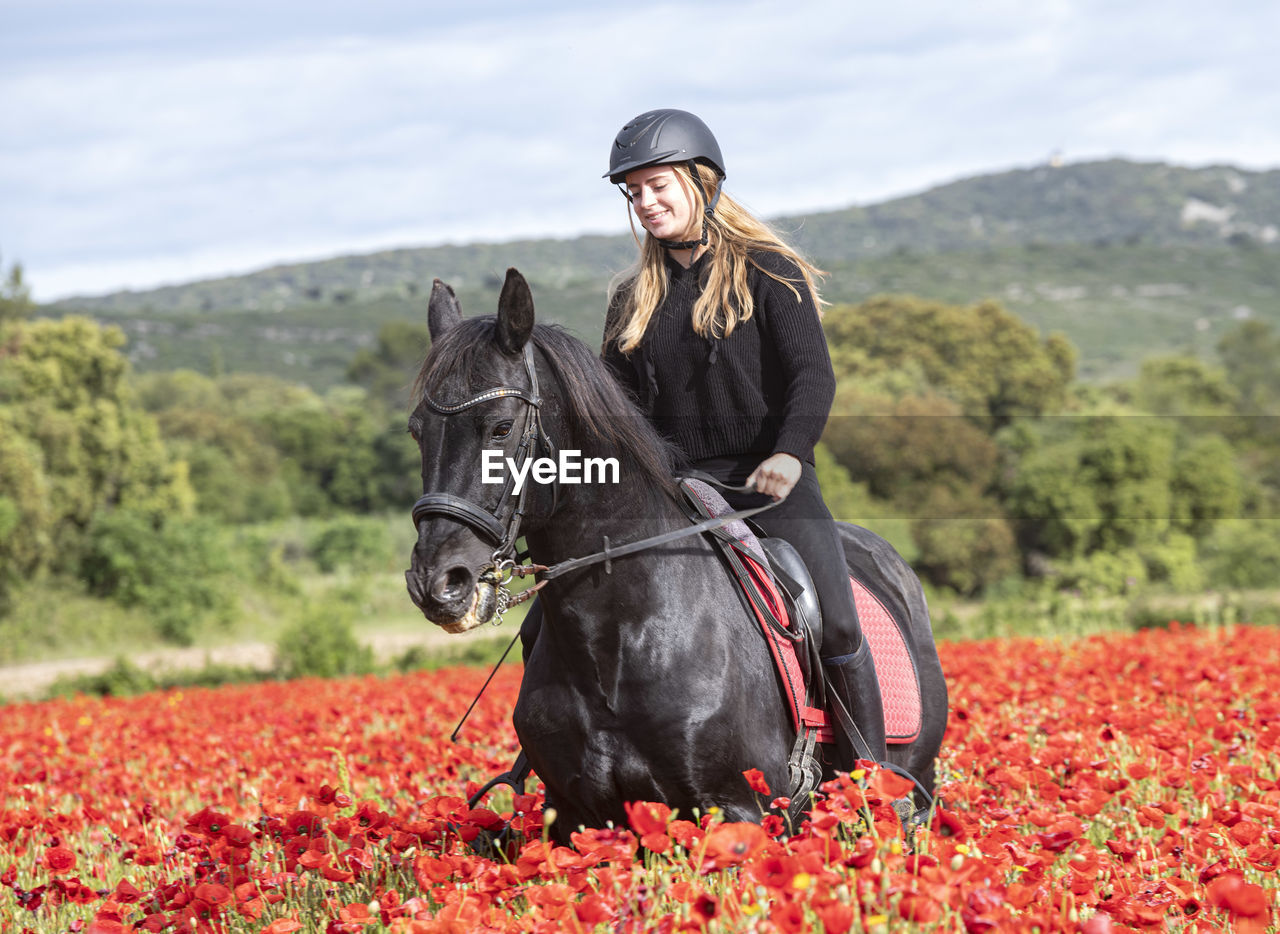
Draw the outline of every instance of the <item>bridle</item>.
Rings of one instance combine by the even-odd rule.
[[[515,509],[504,519],[500,514],[501,508],[512,494],[515,473],[507,470],[507,479],[493,511],[454,494],[437,492],[426,493],[417,500],[411,511],[415,528],[430,516],[442,516],[467,524],[496,546],[491,559],[495,570],[509,569],[516,564],[515,547],[526,510],[528,492],[532,484],[525,483],[518,494]],[[541,450],[554,460],[557,450],[544,428],[541,417],[541,397],[531,342],[526,342],[523,351],[523,361],[529,384],[528,390],[512,386],[500,386],[485,390],[467,401],[451,404],[441,403],[425,393],[422,401],[435,413],[449,417],[483,403],[509,397],[520,399],[526,404],[520,440],[513,460],[525,474],[524,464]],[[553,485],[552,513],[558,503],[558,479]]]

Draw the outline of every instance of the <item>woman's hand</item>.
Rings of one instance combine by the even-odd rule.
[[[753,472],[747,480],[747,485],[753,485],[758,492],[770,495],[776,500],[785,499],[801,477],[802,469],[801,462],[792,455],[779,451],[763,461]]]

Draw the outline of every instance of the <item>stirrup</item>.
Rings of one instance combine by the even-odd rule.
[[[465,844],[471,851],[482,858],[497,860],[514,860],[514,854],[511,850],[514,838],[510,822],[505,822],[501,830],[495,831],[481,829],[474,839]],[[514,794],[524,794],[526,781],[532,769],[522,748],[515,761],[509,770],[493,778],[468,799],[468,809],[474,809],[484,796],[497,785],[504,784],[510,787]]]
[[[531,771],[531,766],[523,749],[521,749],[515,761],[509,770],[496,776],[478,790],[468,801],[468,809],[474,809],[479,801],[483,799],[496,785],[504,784],[511,788],[514,794],[525,794],[525,784]]]

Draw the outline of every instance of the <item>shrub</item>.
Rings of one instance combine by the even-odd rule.
[[[1272,588],[1280,583],[1280,522],[1273,519],[1223,521],[1205,542],[1202,551],[1204,564],[1211,586],[1237,588]]]
[[[368,674],[374,670],[373,650],[357,641],[348,616],[337,608],[328,607],[309,611],[298,622],[286,629],[277,642],[275,669],[281,678],[315,677],[332,677],[346,675]]]
[[[182,644],[190,644],[199,625],[211,616],[225,619],[231,608],[231,598],[216,579],[230,568],[230,556],[211,523],[201,520],[192,521],[172,520],[157,522],[139,513],[122,510],[98,515],[89,528],[79,564],[80,577],[94,595],[111,598],[125,606],[143,607],[153,617],[156,629],[165,639]]]
[[[312,539],[309,551],[318,568],[325,573],[330,573],[342,567],[357,571],[370,571],[385,568],[392,559],[392,548],[384,523],[376,520],[367,521],[351,518],[342,518],[329,523]]]
[[[922,515],[912,522],[911,529],[918,551],[914,563],[916,571],[936,585],[948,587],[962,594],[971,596],[1016,572],[1017,556],[1014,534],[997,504],[973,491],[955,494],[940,490],[928,498],[921,510]]]
[[[1132,549],[1122,549],[1114,552],[1098,551],[1084,557],[1078,557],[1054,569],[1060,574],[1055,583],[1061,590],[1071,590],[1085,596],[1093,597],[1125,594],[1148,581],[1147,566],[1140,554]]]
[[[1166,583],[1173,591],[1190,592],[1202,589],[1204,582],[1204,574],[1197,562],[1197,551],[1195,541],[1187,534],[1170,533],[1163,542],[1143,548],[1142,555],[1147,567],[1150,581]]]

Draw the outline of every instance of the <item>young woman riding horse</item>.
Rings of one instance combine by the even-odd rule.
[[[606,319],[603,360],[661,433],[673,443],[692,468],[731,486],[754,485],[755,493],[725,493],[734,509],[783,500],[754,520],[769,535],[787,539],[803,557],[812,575],[823,619],[822,661],[839,698],[851,713],[867,748],[855,749],[845,731],[837,730],[837,769],[850,770],[859,756],[887,758],[881,696],[870,649],[861,632],[841,540],[817,482],[813,453],[830,411],[836,384],[820,319],[821,302],[814,279],[820,273],[722,189],[726,174],[719,144],[702,119],[682,110],[654,110],[630,120],[613,140],[607,177],[620,188],[647,236],[639,242],[639,260],[612,292]],[[541,616],[533,611],[522,633],[528,655]]]

